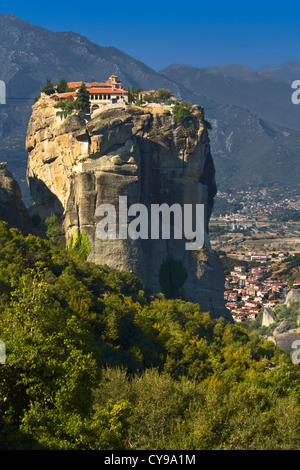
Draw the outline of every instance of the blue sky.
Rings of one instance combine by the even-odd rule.
[[[13,13],[32,24],[38,25],[54,31],[73,31],[85,35],[92,41],[102,46],[114,46],[157,70],[173,63],[184,63],[199,67],[216,65],[226,62],[236,62],[246,64],[255,68],[264,65],[277,65],[289,61],[300,60],[300,2],[293,1],[285,2],[257,1],[245,2],[229,0],[225,2],[216,0],[211,3],[191,0],[189,2],[163,1],[154,0],[150,2],[136,1],[86,2],[74,0],[70,2],[47,2],[33,1],[16,0],[12,3],[8,2],[0,8],[0,13]]]

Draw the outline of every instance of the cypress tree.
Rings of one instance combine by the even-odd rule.
[[[89,93],[84,82],[83,81],[77,93],[77,97],[75,103],[76,109],[83,112],[86,108],[89,108],[91,104],[90,101]]]
[[[57,89],[58,93],[63,93],[67,91],[68,89],[68,84],[64,78],[61,78],[61,79],[58,85],[57,84]]]
[[[55,91],[51,78],[47,78],[46,81],[46,85],[42,88],[41,92],[46,93],[44,94],[50,95],[56,92]]]

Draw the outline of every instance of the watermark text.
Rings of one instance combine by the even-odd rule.
[[[102,217],[96,227],[96,234],[99,239],[119,239],[124,240],[129,238],[133,240],[142,239],[149,239],[156,240],[160,239],[169,240],[172,238],[177,240],[186,239],[185,250],[198,250],[202,248],[204,243],[204,204],[174,204],[170,206],[167,204],[151,204],[150,210],[143,204],[137,203],[127,207],[127,196],[119,196],[119,207],[117,211],[113,204],[101,204],[96,211],[96,217]]]
[[[300,104],[300,80],[295,80],[294,82],[293,80],[291,87],[296,90],[292,93],[291,99],[293,104],[297,105]]]
[[[6,86],[4,82],[5,81],[0,80],[0,105],[5,105],[6,103]]]
[[[295,364],[299,364],[300,362],[300,340],[296,340],[292,343],[291,347],[292,349],[296,349],[291,355],[292,362]]]
[[[0,364],[6,364],[6,347],[4,342],[0,340]]]

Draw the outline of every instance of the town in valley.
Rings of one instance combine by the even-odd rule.
[[[298,261],[300,257],[300,197],[296,194],[288,197],[275,191],[254,191],[250,189],[233,193],[217,192],[215,208],[210,221],[210,235],[212,247],[218,251],[224,264],[225,278],[225,297],[226,307],[230,310],[234,321],[256,320],[260,312],[266,307],[273,308],[282,303],[291,289],[300,290],[300,277]],[[297,266],[292,271],[289,266]]]

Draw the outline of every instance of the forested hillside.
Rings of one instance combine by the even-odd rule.
[[[167,300],[161,295],[153,297],[133,275],[86,262],[76,247],[67,251],[51,241],[30,235],[25,237],[16,229],[10,229],[6,223],[0,221],[0,338],[6,345],[6,363],[0,366],[0,449],[70,449],[74,450],[105,449],[181,449],[298,449],[300,424],[300,367],[292,363],[290,357],[270,342],[263,341],[255,332],[251,333],[222,319],[213,320],[196,305],[176,299]]]

